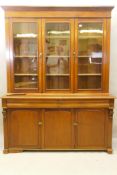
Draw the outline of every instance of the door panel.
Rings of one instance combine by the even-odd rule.
[[[88,110],[85,109],[77,111],[77,119],[78,125],[76,135],[77,133],[77,147],[80,148],[91,148],[104,147],[105,145],[105,124],[106,120],[105,120],[107,115],[107,111],[105,110]]]
[[[54,109],[56,110],[45,110],[44,117],[44,148],[47,149],[65,149],[63,148],[71,149],[72,147],[72,137],[73,133],[72,126],[72,114],[71,110],[60,110]]]
[[[13,19],[11,23],[12,33],[12,48],[11,52],[12,62],[12,75],[13,87],[15,92],[32,92],[41,91],[41,76],[40,78],[41,72],[41,59],[40,61],[39,56],[41,53],[41,22],[40,20],[18,19]]]
[[[71,87],[71,76],[73,69],[72,70],[73,63],[72,65],[73,58],[71,59],[72,54],[72,50],[73,46],[72,43],[73,37],[71,33],[71,31],[73,27],[73,20],[61,19],[45,19],[47,20],[43,21],[43,29],[44,29],[43,33],[44,57],[43,56],[44,62],[44,89],[47,91],[70,91]]]
[[[29,110],[24,109],[20,110],[16,109],[17,110],[13,109],[15,110],[10,110],[8,113],[8,124],[9,142],[9,146],[12,147],[16,147],[14,146],[20,147],[33,148],[38,147],[36,148],[40,147],[40,143],[39,142],[41,138],[38,138],[39,136],[41,137],[41,131],[38,126],[39,119],[40,121],[41,119],[41,113],[37,110]]]
[[[76,83],[76,91],[92,91],[90,90],[101,91],[102,89],[102,84],[103,78],[102,80],[103,67],[104,53],[103,55],[104,49],[104,21],[100,19],[101,20],[95,19],[80,19],[75,21],[75,27],[76,31],[75,36],[76,34],[75,40],[76,56],[75,60],[76,66],[75,71]]]

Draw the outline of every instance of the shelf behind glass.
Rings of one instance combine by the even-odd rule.
[[[14,55],[14,58],[37,58],[39,56],[33,55]]]
[[[55,39],[53,38],[57,39],[55,38],[60,39],[69,39],[71,37],[69,36],[47,36],[46,34],[45,38],[50,39],[48,38],[52,39],[50,38]]]
[[[46,74],[46,76],[70,76],[70,74]]]
[[[92,74],[88,73],[81,73],[83,74],[78,74],[78,76],[102,76],[102,74],[100,73],[90,73]]]
[[[33,74],[27,73],[28,74],[18,73],[13,74],[16,76],[39,76],[37,74]]]

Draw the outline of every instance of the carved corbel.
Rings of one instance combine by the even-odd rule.
[[[114,108],[109,108],[109,118],[112,119],[113,117],[113,112],[114,114],[113,109]]]
[[[6,118],[6,114],[7,110],[6,108],[3,108],[2,115],[3,113],[3,118],[5,119]]]

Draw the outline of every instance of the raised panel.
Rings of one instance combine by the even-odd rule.
[[[71,110],[60,110],[54,109],[56,110],[45,110],[44,117],[44,148],[47,149],[71,149],[73,145],[72,144],[72,137],[73,133],[72,126],[72,114]]]
[[[39,147],[39,139],[38,137],[40,133],[38,126],[39,118],[40,118],[40,114],[38,110],[36,110],[16,109],[17,110],[13,109],[15,110],[10,110],[8,113],[8,124],[9,142],[9,146],[12,147],[25,147],[27,148],[31,146],[31,148],[35,147]]]
[[[77,111],[77,120],[78,124],[77,131],[77,147],[80,148],[99,148],[105,147],[105,132],[107,111],[105,110],[92,110],[85,109]]]

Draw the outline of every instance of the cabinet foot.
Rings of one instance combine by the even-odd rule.
[[[113,150],[112,152],[112,148],[108,148],[107,151],[108,154],[112,154]]]
[[[20,149],[16,148],[18,149],[14,148],[10,148],[8,149],[4,149],[3,152],[4,154],[13,153],[18,153],[23,152],[23,149],[18,148]]]
[[[4,154],[8,154],[9,152],[9,150],[8,149],[4,149],[3,152]]]

